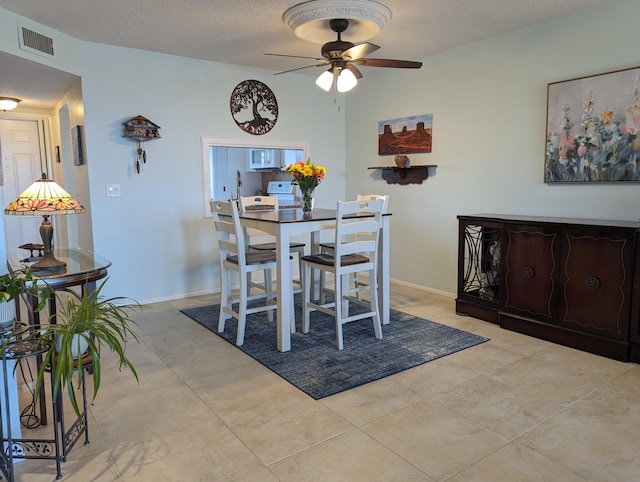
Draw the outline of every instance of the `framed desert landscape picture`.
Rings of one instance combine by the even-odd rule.
[[[430,153],[432,149],[432,142],[433,114],[422,115],[379,121],[378,142],[378,147],[379,155],[409,154],[412,153]]]

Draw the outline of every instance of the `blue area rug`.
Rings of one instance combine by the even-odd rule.
[[[276,324],[267,322],[265,312],[247,316],[244,345],[237,347],[315,399],[320,399],[388,376],[488,341],[483,337],[417,317],[395,310],[391,310],[391,324],[383,326],[383,339],[379,340],[375,338],[371,319],[366,319],[346,324],[343,328],[344,350],[340,352],[336,347],[334,318],[320,312],[312,312],[310,334],[302,334],[300,330],[301,310],[299,294],[295,296],[296,319],[298,323],[298,331],[292,335],[291,351],[284,353],[277,352]],[[181,310],[186,315],[235,346],[237,322],[233,319],[227,321],[224,333],[217,334],[219,305]]]

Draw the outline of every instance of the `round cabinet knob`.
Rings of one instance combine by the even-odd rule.
[[[586,288],[594,290],[600,287],[600,283],[597,277],[591,276],[587,276],[584,281]]]
[[[522,276],[526,279],[530,279],[533,278],[535,273],[532,267],[523,267],[521,271]]]

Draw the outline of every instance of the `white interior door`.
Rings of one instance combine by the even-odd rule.
[[[41,144],[38,122],[34,120],[0,120],[0,145],[2,160],[3,185],[2,190],[2,210],[32,183],[41,177],[42,173]],[[11,216],[3,215],[6,249],[15,249],[24,243],[42,243],[39,231],[39,227],[42,221],[42,216]]]

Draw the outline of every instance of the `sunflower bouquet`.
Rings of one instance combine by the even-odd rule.
[[[300,161],[289,165],[284,169],[290,173],[293,178],[291,183],[299,186],[302,196],[302,208],[304,213],[311,213],[313,206],[313,193],[315,189],[325,177],[326,173],[326,168],[322,166],[313,164],[309,158],[306,162]]]
[[[326,169],[322,166],[313,164],[309,158],[306,162],[301,161],[288,165],[285,170],[290,173],[293,178],[292,184],[299,186],[302,191],[314,190],[326,176]]]

